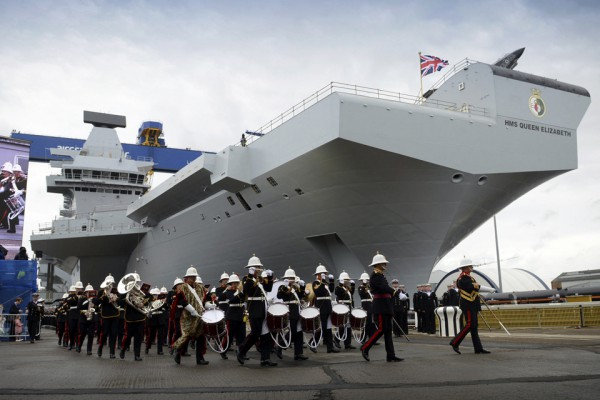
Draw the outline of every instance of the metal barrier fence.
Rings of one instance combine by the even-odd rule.
[[[538,304],[489,306],[492,311],[491,313],[484,304],[481,313],[491,328],[496,328],[501,329],[500,325],[495,317],[499,319],[506,328],[533,328],[556,327],[579,327],[600,326],[600,302],[588,302],[584,303],[560,303]],[[483,320],[479,325],[484,326]]]
[[[28,340],[29,337],[27,314],[0,314],[0,341],[19,341]],[[42,323],[42,319],[40,319],[38,330],[38,333],[41,332]]]

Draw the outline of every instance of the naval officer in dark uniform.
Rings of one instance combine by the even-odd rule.
[[[396,357],[392,337],[392,326],[393,310],[391,298],[395,290],[388,285],[384,272],[388,263],[385,257],[378,253],[373,257],[373,262],[369,265],[373,267],[373,272],[370,279],[371,292],[373,296],[373,317],[378,328],[365,344],[361,348],[362,356],[366,361],[370,361],[369,356],[369,350],[383,334],[384,338],[387,357],[386,358],[388,362],[396,362],[403,361],[403,358]]]

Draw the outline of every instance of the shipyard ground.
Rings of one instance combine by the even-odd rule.
[[[0,342],[0,399],[57,399],[85,398],[89,400],[110,398],[131,400],[178,399],[286,399],[391,399],[412,398],[425,399],[455,397],[490,399],[597,399],[600,385],[600,328],[514,330],[509,337],[503,331],[481,332],[483,345],[493,353],[486,355],[474,355],[469,336],[463,344],[461,355],[454,353],[448,344],[449,339],[430,335],[411,333],[409,343],[403,338],[394,338],[397,355],[406,360],[398,363],[386,363],[383,343],[371,349],[371,362],[364,361],[358,350],[343,351],[338,354],[326,354],[321,347],[316,355],[306,350],[309,361],[293,361],[290,349],[284,352],[283,360],[271,358],[280,364],[276,367],[260,367],[256,351],[249,352],[250,360],[242,367],[231,352],[227,361],[210,350],[206,357],[210,364],[196,367],[194,357],[184,357],[178,366],[168,354],[157,356],[155,350],[143,357],[143,362],[134,362],[132,353],[128,352],[124,360],[95,356],[88,356],[58,347],[52,330],[43,330],[43,339],[35,344],[27,342]]]

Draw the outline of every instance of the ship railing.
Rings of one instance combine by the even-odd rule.
[[[466,69],[472,64],[476,63],[478,62],[467,58],[465,58],[452,66],[452,67],[446,69],[444,75],[429,88],[428,92],[437,90],[440,86],[446,82],[449,78],[461,70]],[[472,107],[474,106],[469,106]]]
[[[468,104],[463,104],[459,105],[455,103],[440,100],[430,99],[424,99],[424,97],[405,94],[397,92],[338,82],[330,82],[330,83],[293,106],[254,131],[248,131],[250,137],[246,137],[246,145],[260,137],[270,132],[274,129],[317,103],[334,92],[346,93],[373,98],[388,100],[411,104],[417,104],[421,106],[480,115],[485,116],[487,112],[485,108],[475,106]],[[452,67],[452,71],[445,75],[436,85],[441,85],[450,76],[469,65],[472,61],[467,59],[462,62]]]

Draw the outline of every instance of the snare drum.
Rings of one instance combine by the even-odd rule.
[[[352,329],[360,330],[363,329],[366,323],[367,313],[365,310],[361,309],[353,309],[350,314],[350,324]]]
[[[289,323],[289,309],[287,305],[279,303],[277,303],[269,306],[267,310],[267,325],[270,332],[280,331],[288,327]]]
[[[337,304],[332,307],[331,320],[332,325],[337,327],[344,326],[347,322],[348,315],[350,312],[349,306],[342,304]]]
[[[304,309],[300,311],[300,319],[302,331],[307,333],[311,333],[321,328],[320,314],[319,309],[313,307],[309,307]]]
[[[226,330],[225,314],[222,310],[218,309],[212,309],[204,312],[201,318],[204,328],[205,335],[209,338],[217,338],[222,337]]]

